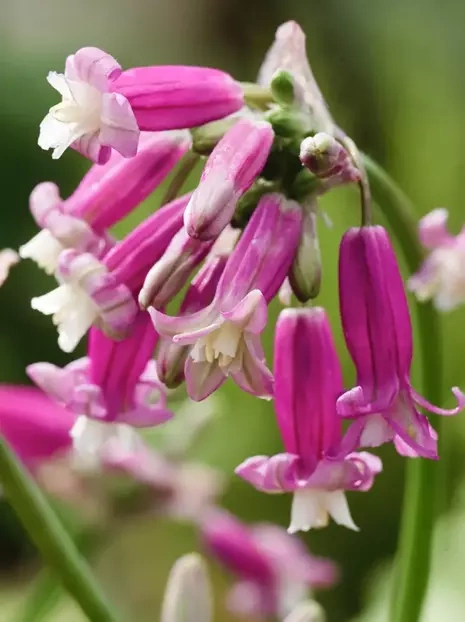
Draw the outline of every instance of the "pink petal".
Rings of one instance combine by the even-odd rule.
[[[250,333],[257,334],[262,332],[266,326],[267,320],[267,304],[263,295],[259,290],[255,289],[247,294],[231,311],[222,312],[222,315],[225,320],[243,326],[244,330]]]
[[[457,387],[452,387],[452,392],[457,401],[457,407],[450,409],[444,409],[434,405],[419,394],[412,388],[410,386],[411,396],[413,400],[417,405],[426,410],[435,414],[448,416],[457,414],[462,411],[465,406],[465,394]]]
[[[195,401],[202,401],[220,387],[225,382],[226,377],[216,361],[212,363],[204,362],[194,362],[191,357],[188,357],[185,366],[186,389],[189,397]]]
[[[67,57],[65,74],[68,79],[85,82],[90,84],[100,91],[105,92],[108,88],[108,81],[116,79],[122,72],[121,66],[113,57],[101,50],[95,47],[86,47],[79,49],[75,54]]]
[[[301,482],[298,473],[299,457],[291,454],[283,453],[271,457],[265,456],[258,456],[252,457],[246,460],[235,469],[235,474],[251,484],[260,491],[271,493],[282,492],[289,492],[297,490]]]
[[[104,94],[102,101],[101,127],[99,138],[102,145],[111,147],[125,157],[129,158],[136,155],[138,147],[140,132],[134,114],[128,101],[122,95],[114,94]]]
[[[260,398],[271,398],[273,395],[274,381],[272,373],[268,369],[259,337],[248,333],[244,334],[245,348],[243,355],[242,366],[238,372],[231,372],[231,375],[235,382],[245,391]]]

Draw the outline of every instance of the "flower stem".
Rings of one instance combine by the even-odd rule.
[[[408,460],[406,467],[406,480],[404,492],[404,503],[390,613],[390,622],[419,622],[427,590],[431,564],[431,553],[433,532],[436,515],[436,496],[439,472],[438,462],[418,458]],[[374,200],[381,209],[401,247],[410,271],[415,272],[423,258],[423,253],[417,239],[416,222],[409,199],[382,169],[367,156],[363,156]],[[440,403],[442,383],[442,348],[439,317],[431,304],[416,303],[416,308],[421,349],[423,393],[432,403]],[[435,428],[439,434],[440,418],[436,418]]]
[[[22,467],[4,441],[0,439],[0,481],[7,497],[33,542],[37,546],[45,561],[52,569],[68,591],[76,600],[91,622],[117,622],[119,617],[106,600],[86,563],[80,555],[73,541],[35,483]]]

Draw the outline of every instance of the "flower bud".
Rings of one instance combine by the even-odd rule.
[[[294,80],[291,74],[287,71],[280,69],[278,69],[273,75],[270,85],[273,96],[278,103],[285,106],[293,105],[295,96],[294,89]]]
[[[323,132],[320,132],[303,140],[301,144],[300,157],[302,164],[318,177],[332,181],[353,182],[360,180],[360,172],[355,166],[347,150],[332,136]]]
[[[301,237],[299,244],[289,275],[292,290],[300,302],[304,303],[311,299],[315,298],[319,293],[321,284],[321,257],[317,229],[317,224],[316,203],[303,211],[303,223]]]

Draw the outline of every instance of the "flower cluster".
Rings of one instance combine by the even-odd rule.
[[[55,183],[42,182],[30,194],[30,212],[41,230],[18,251],[57,279],[57,288],[31,301],[33,308],[53,318],[60,348],[69,354],[87,337],[87,355],[59,368],[47,361],[29,364],[27,374],[39,388],[0,387],[0,431],[28,468],[39,476],[49,464],[64,458],[75,473],[123,474],[138,484],[140,506],[195,521],[207,549],[239,579],[229,595],[230,608],[242,615],[276,616],[290,620],[316,619],[291,611],[308,596],[308,589],[332,585],[337,573],[331,562],[312,557],[291,533],[327,526],[330,516],[337,523],[356,530],[346,498],[346,491],[369,491],[382,468],[381,459],[360,449],[392,442],[401,456],[437,459],[437,435],[423,411],[452,416],[465,407],[465,396],[454,387],[458,407],[448,410],[431,405],[415,391],[409,379],[413,353],[411,321],[403,282],[387,230],[367,222],[346,232],[340,242],[339,269],[340,317],[346,344],[357,371],[356,386],[347,390],[326,309],[311,303],[319,294],[322,270],[317,228],[320,196],[343,184],[359,184],[366,204],[366,176],[353,143],[335,124],[313,77],[305,53],[305,36],[295,22],[281,25],[253,88],[216,69],[182,66],[139,67],[123,70],[114,58],[96,48],[83,48],[67,58],[64,74],[50,73],[47,81],[62,95],[62,102],[51,108],[40,127],[39,145],[58,158],[70,146],[93,162],[75,191],[63,200]],[[229,378],[251,396],[272,400],[283,445],[283,453],[249,457],[236,468],[236,474],[262,493],[293,493],[289,533],[268,524],[248,528],[214,505],[222,484],[216,473],[150,448],[139,430],[166,424],[174,417],[167,400],[169,389],[185,384],[192,408],[215,392]],[[461,269],[463,232],[455,239],[445,231],[446,212],[438,209],[421,223],[422,243],[432,252],[421,271],[408,282],[420,298],[434,297],[438,308],[450,308],[464,300],[465,285]],[[196,190],[182,195],[178,175],[173,176],[163,205],[120,240],[113,237],[112,228],[158,188],[178,165],[188,168],[203,158],[206,162]],[[276,322],[273,366],[267,360],[260,338],[268,322],[268,307],[277,296],[287,303]],[[181,620],[168,596],[164,621]],[[17,258],[10,250],[1,257],[4,275]],[[209,604],[199,604],[202,620],[209,618]],[[292,308],[293,294],[302,305]]]

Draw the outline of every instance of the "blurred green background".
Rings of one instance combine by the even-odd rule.
[[[252,81],[278,24],[295,18],[307,33],[309,56],[316,76],[337,121],[363,149],[384,165],[414,200],[419,217],[437,205],[450,207],[452,226],[457,229],[464,219],[463,202],[465,119],[464,29],[465,4],[459,0],[324,0],[93,0],[3,0],[0,30],[0,170],[2,195],[0,247],[17,247],[32,236],[35,230],[28,208],[28,194],[42,180],[56,180],[65,196],[72,191],[87,164],[71,150],[57,162],[36,146],[39,122],[57,98],[45,80],[48,70],[62,71],[66,55],[85,45],[99,46],[112,54],[125,66],[171,63],[202,64],[220,67],[242,80]],[[335,590],[321,595],[330,622],[344,622],[356,617],[371,598],[369,589],[379,568],[389,561],[396,547],[403,482],[403,461],[389,448],[380,451],[386,467],[370,494],[348,495],[353,514],[362,531],[358,534],[332,526],[304,537],[313,551],[330,556],[341,564],[344,579]],[[245,520],[270,520],[286,526],[290,498],[261,495],[231,475],[233,468],[248,455],[273,453],[280,448],[271,405],[242,394],[229,383],[222,392],[223,412],[196,449],[196,456],[220,468],[231,480],[224,504]],[[199,547],[192,529],[164,521],[142,524],[127,524],[95,563],[107,591],[138,620],[157,620],[160,597],[169,567],[179,555]],[[51,281],[30,262],[21,262],[0,292],[0,381],[26,383],[25,365],[43,359],[62,365],[70,359],[59,351],[51,321],[30,309],[29,298],[49,290]],[[454,518],[444,524],[443,535],[438,541],[433,590],[441,583],[449,586],[440,599],[441,620],[462,621],[465,602],[465,566],[460,529],[465,421],[462,416],[446,421],[448,475],[444,485],[448,508],[453,508]],[[5,504],[0,506],[0,621],[10,621],[40,565],[10,510]],[[337,306],[336,262],[338,241],[346,226],[358,221],[355,191],[335,191],[323,202],[334,225],[331,229],[320,228],[325,270],[321,302],[329,310],[341,353],[348,385],[353,379],[353,370],[341,340]],[[463,309],[444,317],[445,389],[456,384],[465,387]],[[83,619],[65,600],[62,607],[45,619],[54,621]],[[222,594],[227,583],[223,574],[213,571],[218,588],[218,621],[234,620],[222,611]],[[378,608],[363,620],[382,620],[386,608],[382,593],[377,596]],[[147,212],[156,207],[156,196],[142,208]],[[266,335],[268,355],[271,351],[272,328]],[[279,310],[277,304],[271,314],[273,320]],[[458,586],[451,598],[451,585]]]

